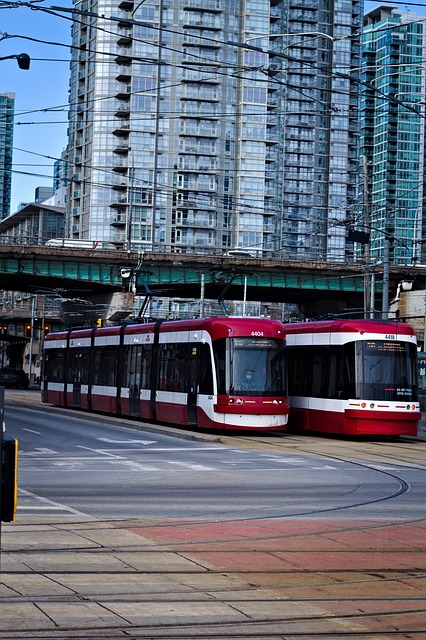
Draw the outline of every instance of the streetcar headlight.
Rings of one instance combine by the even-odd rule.
[[[375,405],[376,404],[372,403],[370,405],[370,409],[374,409]]]
[[[410,405],[407,405],[407,410],[411,409],[410,408]]]

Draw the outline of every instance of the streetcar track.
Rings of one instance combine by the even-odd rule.
[[[351,574],[368,574],[370,570],[364,568],[352,569],[338,569],[334,568],[310,570],[308,569],[291,569],[287,570],[279,569],[229,569],[225,568],[215,569],[206,568],[203,570],[197,569],[191,570],[187,569],[181,570],[161,570],[161,575],[174,576],[215,576],[227,574],[227,576],[238,575],[316,575],[342,574],[344,575]],[[133,576],[144,575],[158,575],[158,569],[142,569],[130,568],[126,570],[104,570],[100,569],[92,570],[49,569],[41,570],[3,570],[1,575],[41,575],[45,576],[56,575],[62,575],[66,576],[75,575],[89,576],[96,575]],[[425,578],[424,569],[411,569],[385,568],[375,567],[373,572],[383,574],[387,573],[394,574],[399,574],[408,578]],[[413,575],[412,573],[420,572],[419,576]]]
[[[357,621],[367,620],[378,615],[385,617],[394,616],[394,612],[375,612],[369,613],[362,612],[353,614],[337,615],[313,615],[302,618],[296,617],[284,617],[269,619],[258,619],[251,621],[236,621],[200,623],[146,624],[91,626],[56,629],[49,628],[41,629],[28,629],[16,632],[13,636],[8,632],[0,631],[0,638],[4,636],[12,638],[38,637],[42,633],[54,638],[72,637],[81,640],[92,637],[89,633],[120,632],[124,634],[128,632],[132,638],[137,631],[139,638],[178,639],[188,640],[192,637],[220,640],[222,638],[242,639],[280,638],[287,640],[291,638],[350,638],[380,636],[397,637],[424,634],[426,629],[393,629],[385,631],[371,629],[367,630],[315,631],[311,632],[295,631],[289,631],[287,627],[281,631],[269,631],[265,629],[257,631],[244,630],[245,626],[258,627],[275,627],[279,625],[310,623]],[[424,609],[418,610],[408,610],[401,613],[411,613],[413,616],[426,613]],[[151,634],[141,637],[141,633]],[[236,636],[234,629],[239,628]],[[71,636],[62,635],[71,632]],[[130,637],[126,634],[120,637]]]
[[[104,593],[78,595],[79,600],[95,601],[99,600],[112,603],[132,602],[141,604],[164,603],[215,603],[219,600],[191,597],[196,594],[188,594],[187,598],[177,597],[164,599],[164,596],[168,596],[168,592],[161,592],[161,597],[143,597],[133,598],[121,593],[114,594]],[[390,602],[394,603],[415,602],[426,602],[426,597],[405,597],[363,598],[359,597],[347,598],[324,598],[296,598],[292,597],[281,601],[286,604],[291,603],[353,603]],[[45,595],[37,597],[37,603],[48,603],[55,602],[68,603],[76,601],[75,594],[63,595]],[[221,603],[266,603],[277,602],[276,598],[222,598]],[[34,602],[34,598],[17,594],[1,598],[1,601],[10,604],[20,602]],[[209,595],[213,595],[217,592],[221,593],[227,590],[219,589],[213,589],[209,591]],[[255,592],[259,589],[239,589],[238,591],[243,593],[251,591]],[[283,587],[276,586],[271,589],[283,589]],[[235,588],[228,591],[235,592]],[[271,587],[266,588],[269,591]],[[410,611],[416,611],[411,608]]]
[[[319,615],[291,616],[230,622],[216,621],[188,623],[142,624],[134,623],[116,625],[37,629],[8,632],[0,630],[0,639],[39,638],[89,640],[93,638],[118,639],[136,637],[140,639],[177,640],[246,640],[339,639],[383,637],[394,639],[426,636],[426,624],[419,630],[418,619],[425,620],[426,608],[418,606],[426,600],[422,596],[364,598],[300,598],[280,596],[279,592],[299,588],[301,584],[259,584],[229,588],[229,592],[238,589],[243,598],[226,597],[227,588],[221,587],[204,590],[191,586],[191,592],[161,591],[138,597],[117,591],[100,594],[53,595],[37,598],[36,602],[41,606],[46,603],[101,603],[112,606],[116,602],[138,605],[169,603],[224,603],[238,608],[238,604],[253,603],[326,605],[346,603],[357,611],[335,614],[325,610]],[[396,472],[375,467],[376,461],[367,463],[300,448],[294,453],[331,459],[354,469],[358,467],[383,476],[393,483],[382,495],[371,500],[355,500],[350,504],[295,513],[237,518],[221,517],[167,522],[145,521],[139,522],[133,518],[126,522],[122,518],[52,521],[44,530],[59,533],[72,522],[73,533],[90,540],[91,532],[122,529],[142,535],[145,530],[149,540],[149,530],[169,528],[200,527],[212,524],[275,520],[320,515],[393,500],[407,493],[411,485]],[[261,549],[262,541],[296,537],[294,532],[272,535],[247,536],[243,539],[227,538],[151,542],[148,546],[105,546],[96,542],[96,547],[56,547],[15,550],[8,548],[6,553],[18,554],[23,558],[35,553],[39,556],[68,553],[96,555],[109,554],[125,554],[128,563],[132,554],[175,553],[186,559],[188,552],[230,555],[257,553],[316,554],[375,554],[384,551],[376,548],[336,549],[288,549],[280,547]],[[332,586],[343,590],[349,585],[395,584],[426,579],[426,570],[406,567],[402,569],[378,568],[373,569],[282,569],[227,569],[161,570],[167,584],[168,577],[197,576],[221,576],[237,577],[250,583],[251,576],[304,576],[303,588]],[[61,571],[5,571],[4,575],[42,576],[59,584],[58,576],[101,576],[130,577],[159,574],[155,569],[141,570],[133,567],[125,570]],[[364,523],[360,526],[339,526],[327,532],[332,535],[341,532],[372,531],[376,529],[425,523],[424,517],[398,520]],[[3,604],[34,603],[30,596],[14,595],[0,599]],[[364,621],[375,628],[336,630],[333,624],[345,624],[351,621],[360,624]],[[404,548],[385,549],[386,555],[401,554],[407,559],[421,550]],[[325,532],[319,527],[314,530],[298,532],[297,537],[314,537]],[[398,459],[402,474],[408,469],[425,470],[421,465],[413,466]],[[246,545],[240,549],[217,549],[221,543]],[[274,449],[292,453],[283,439]],[[378,610],[360,611],[364,603],[374,603]],[[276,595],[270,598],[255,598],[256,592],[269,592]],[[234,445],[247,447],[247,441],[239,437]],[[365,486],[360,481],[352,493],[359,494]],[[385,603],[395,603],[393,611],[384,610]],[[304,624],[316,625],[309,631],[300,631]],[[399,616],[398,625],[394,623],[392,616]],[[413,603],[415,608],[408,608],[404,603]],[[209,595],[211,599],[201,598],[202,593]],[[24,534],[27,525],[20,525]],[[382,457],[391,458],[382,451]],[[393,464],[382,460],[380,464]],[[15,543],[20,539],[17,531]]]
[[[377,474],[382,474],[396,481],[399,486],[398,489],[390,493],[374,499],[350,503],[333,507],[328,507],[321,509],[312,509],[305,511],[296,511],[292,513],[275,514],[270,514],[256,517],[250,516],[245,517],[228,519],[225,517],[219,520],[216,518],[210,522],[243,522],[254,519],[259,520],[272,520],[295,517],[310,516],[341,511],[363,506],[368,506],[393,499],[402,495],[410,490],[410,484],[399,476],[394,473],[382,469],[378,469],[374,466],[345,458],[334,456],[327,454],[314,454],[319,457],[366,469]],[[361,483],[346,495],[359,491],[363,487]],[[266,508],[270,510],[271,506]]]

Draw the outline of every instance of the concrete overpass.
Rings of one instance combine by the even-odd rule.
[[[142,295],[148,290],[155,296],[161,296],[198,299],[203,295],[207,299],[218,299],[223,295],[226,300],[242,300],[245,294],[247,300],[259,300],[267,302],[286,302],[299,304],[307,314],[312,315],[341,308],[358,309],[363,307],[365,266],[357,264],[301,262],[281,259],[263,259],[219,255],[149,252],[143,253],[97,249],[60,248],[35,245],[0,245],[0,289],[43,293],[56,292],[66,295],[90,298],[97,294],[131,290]],[[414,267],[390,267],[390,298],[396,292],[398,283],[403,279],[417,277]],[[382,274],[376,271],[376,309],[381,306]]]

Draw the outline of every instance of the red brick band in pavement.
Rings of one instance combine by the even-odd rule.
[[[308,601],[322,609],[325,616],[343,616],[352,621],[357,620],[366,631],[373,633],[392,633],[396,630],[407,629],[417,633],[424,631],[426,637],[426,521],[400,522],[341,520],[284,520],[267,519],[261,520],[203,523],[177,521],[136,523],[132,531],[154,541],[164,549],[178,553],[215,572],[230,574],[243,580],[254,589],[272,591],[272,602],[294,601],[295,605]]]

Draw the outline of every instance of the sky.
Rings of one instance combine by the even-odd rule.
[[[56,0],[52,3],[46,3],[41,0],[33,0],[33,9],[26,6],[19,6],[19,0],[13,4],[0,0],[0,57],[26,53],[32,58],[29,71],[19,69],[16,59],[0,60],[0,93],[15,93],[15,118],[11,213],[15,212],[21,202],[33,202],[36,186],[53,186],[53,164],[55,159],[59,158],[67,143],[67,127],[70,45],[71,38],[69,14],[51,15],[39,9],[49,9],[54,6],[72,7],[72,0]],[[417,13],[425,14],[425,7],[400,5]],[[380,3],[366,2],[366,11]]]
[[[0,2],[0,58],[5,56],[26,53],[30,56],[31,62],[29,71],[19,69],[16,59],[0,60],[0,93],[15,93],[15,116],[11,214],[17,210],[19,203],[34,201],[35,188],[39,186],[53,186],[53,161],[59,158],[67,143],[67,125],[70,45],[71,35],[70,28],[71,22],[64,17],[58,17],[27,7],[5,8],[5,1]],[[37,2],[33,5],[45,8],[53,6],[71,7],[71,1],[56,0],[52,3]],[[63,44],[64,46],[34,42],[27,38]]]

